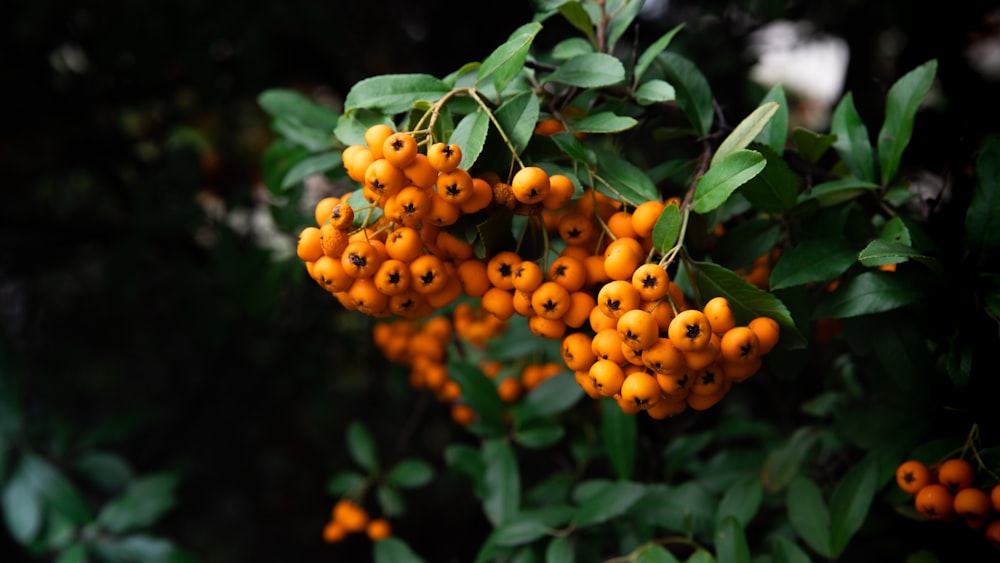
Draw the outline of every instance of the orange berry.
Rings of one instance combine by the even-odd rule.
[[[710,323],[704,313],[695,309],[688,309],[677,314],[668,327],[668,336],[673,344],[680,350],[684,352],[702,350],[708,345],[712,335]]]
[[[350,499],[341,499],[334,506],[332,515],[333,521],[339,524],[348,532],[362,532],[370,519],[365,509]]]
[[[392,531],[390,523],[385,518],[378,518],[370,521],[366,527],[365,531],[370,540],[377,541],[391,537]]]
[[[952,492],[944,485],[937,483],[932,483],[920,489],[915,496],[914,503],[916,510],[925,517],[932,520],[944,520],[950,518],[954,512],[954,497]]]
[[[383,158],[399,168],[403,169],[413,163],[418,153],[417,144],[412,135],[406,132],[395,132],[387,137],[383,142],[382,147],[382,152]]]
[[[462,160],[462,149],[456,144],[447,144],[440,141],[429,146],[427,150],[427,157],[431,165],[439,172],[449,172],[458,168]]]
[[[364,135],[364,139],[368,149],[376,160],[384,158],[383,149],[385,140],[391,136],[395,132],[394,128],[384,123],[380,123],[371,126],[367,128]]]
[[[665,204],[657,200],[651,200],[642,203],[633,211],[631,217],[633,229],[638,236],[644,238],[650,237],[657,221],[665,208]]]
[[[527,166],[517,171],[511,182],[511,190],[516,200],[525,204],[530,204],[539,203],[543,201],[551,189],[551,185],[548,173],[541,168],[533,166]]]
[[[945,486],[954,494],[961,490],[972,486],[975,478],[975,470],[969,462],[961,458],[951,458],[941,463],[937,468],[937,481],[941,484]]]
[[[716,296],[706,302],[702,310],[708,318],[713,331],[718,334],[722,334],[733,328],[736,323],[735,318],[729,303],[728,299],[722,296]]]
[[[958,491],[955,495],[954,500],[954,508],[955,514],[961,518],[970,528],[977,529],[982,528],[985,524],[991,513],[992,507],[990,496],[984,491],[976,487],[968,487]]]
[[[931,483],[932,479],[931,474],[928,468],[923,462],[916,460],[907,460],[900,464],[897,468],[895,476],[898,487],[907,493],[914,495],[925,486]]]
[[[774,319],[767,317],[758,317],[751,320],[747,325],[758,337],[760,344],[760,355],[765,355],[771,351],[778,341],[780,333],[780,325]]]
[[[734,327],[724,333],[721,337],[720,350],[722,357],[726,362],[737,363],[749,363],[759,357],[759,349],[760,345],[758,336],[748,326]]]

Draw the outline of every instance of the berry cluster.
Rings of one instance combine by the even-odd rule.
[[[348,308],[379,318],[423,319],[464,297],[477,300],[480,308],[501,323],[519,315],[527,319],[528,329],[538,337],[562,341],[563,360],[592,398],[614,397],[623,410],[665,419],[690,407],[701,411],[717,403],[733,386],[758,372],[764,355],[778,342],[779,323],[760,316],[738,327],[727,299],[716,296],[699,309],[689,304],[680,286],[670,279],[664,258],[653,242],[653,229],[668,206],[681,206],[678,198],[627,205],[591,187],[583,188],[578,198],[575,183],[566,175],[550,174],[537,166],[521,166],[507,184],[492,172],[474,177],[461,166],[461,147],[440,142],[429,144],[424,154],[413,135],[379,124],[366,130],[365,144],[348,146],[342,153],[346,173],[361,185],[368,209],[353,209],[346,199],[326,198],[316,206],[316,226],[305,227],[299,238],[298,253],[313,278]],[[461,239],[446,229],[464,215],[503,208],[530,218],[547,243],[540,259],[525,258],[515,249],[501,250],[479,257],[471,242]],[[445,367],[437,365],[429,379],[421,365],[412,375],[440,393],[446,386]],[[409,349],[406,362],[417,362],[421,355]],[[488,333],[474,337],[482,343]]]
[[[332,510],[331,517],[324,527],[322,536],[327,543],[334,543],[342,541],[349,535],[355,533],[363,533],[373,541],[378,541],[392,536],[392,530],[390,522],[384,518],[372,518],[364,508],[353,500],[344,498],[338,501]]]
[[[976,485],[976,473],[971,463],[960,457],[954,457],[937,464],[928,465],[921,461],[911,459],[900,464],[896,471],[896,481],[899,488],[912,496],[915,510],[928,520],[952,522],[959,520],[972,529],[983,530],[986,539],[1000,550],[1000,483],[986,490]]]

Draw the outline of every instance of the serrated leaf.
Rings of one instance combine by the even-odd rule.
[[[410,546],[401,539],[394,537],[390,537],[373,543],[373,557],[374,563],[422,563],[426,561],[410,548]]]
[[[615,133],[627,130],[633,127],[638,123],[637,120],[631,117],[616,115],[610,112],[600,112],[588,116],[574,123],[574,131],[578,133]]]
[[[698,179],[693,200],[692,210],[700,214],[705,214],[723,205],[733,192],[762,171],[767,162],[761,153],[746,149],[740,149],[727,155],[707,170],[705,174]]]
[[[483,476],[484,494],[482,501],[482,507],[486,516],[494,526],[500,526],[515,518],[520,508],[520,479],[519,468],[516,457],[509,443],[502,439],[489,439],[482,443],[481,458],[485,471]]]
[[[636,442],[638,434],[636,416],[624,413],[612,398],[605,398],[601,413],[602,429],[602,436],[604,443],[604,450],[615,471],[618,478],[624,480],[630,479],[634,470],[636,451]]]
[[[751,563],[750,550],[744,530],[735,517],[729,516],[724,518],[715,535],[716,557],[719,563]]]
[[[582,527],[600,524],[619,516],[624,513],[641,498],[645,491],[645,485],[632,481],[623,480],[608,484],[598,492],[585,499],[578,508],[575,514],[574,520],[575,526]],[[617,406],[613,407],[620,411]]]
[[[652,234],[653,246],[659,253],[664,254],[668,252],[676,243],[680,234],[681,214],[679,207],[673,204],[665,206],[660,216],[655,223]]]
[[[378,471],[378,462],[375,444],[374,440],[367,426],[362,422],[358,420],[354,420],[349,423],[346,434],[346,443],[349,455],[354,462],[365,471],[370,472]]]
[[[478,110],[465,116],[458,123],[449,139],[449,143],[454,143],[462,148],[462,160],[459,166],[467,170],[473,166],[481,153],[489,130],[489,117],[484,110]]]
[[[845,273],[858,259],[857,251],[844,239],[807,239],[783,251],[773,268],[770,279],[771,290],[774,290],[817,282],[825,282],[833,280]]]
[[[834,557],[838,557],[846,548],[851,539],[864,523],[879,486],[879,469],[877,459],[874,455],[869,455],[845,474],[832,493],[829,506],[831,529],[831,546]]]
[[[806,477],[798,476],[790,483],[785,499],[791,526],[808,545],[819,555],[829,558],[833,558],[834,554],[831,546],[829,513],[820,489],[816,483]]]
[[[560,151],[577,162],[586,166],[595,166],[598,161],[598,157],[592,150],[587,147],[575,136],[568,132],[559,132],[549,137],[558,147]]]
[[[876,239],[870,242],[867,246],[858,253],[857,260],[866,267],[876,267],[888,264],[897,264],[912,259],[936,268],[937,264],[936,260],[919,252],[908,245]]]
[[[431,481],[434,475],[434,471],[430,464],[418,458],[405,458],[395,465],[390,471],[387,478],[389,483],[395,486],[406,489],[417,488],[425,485]]]
[[[635,93],[635,97],[638,104],[644,106],[650,105],[656,103],[670,102],[676,100],[676,92],[673,86],[667,82],[659,79],[653,79],[645,82],[639,86]]]
[[[653,62],[666,48],[675,35],[686,25],[682,23],[669,30],[648,46],[638,58],[634,70],[634,79],[635,83],[639,83],[646,71]]]
[[[543,84],[554,82],[582,88],[598,88],[621,83],[625,78],[625,68],[620,60],[610,55],[602,53],[587,53],[575,57],[566,61],[553,72],[542,79]]]
[[[344,101],[344,114],[348,115],[361,109],[367,109],[379,113],[390,115],[401,113],[410,109],[417,103],[421,101],[435,102],[450,91],[449,85],[434,76],[423,74],[389,74],[375,76],[360,80],[351,87]]]
[[[519,154],[525,150],[529,143],[540,114],[540,103],[538,97],[530,92],[516,95],[505,102],[493,113],[497,121],[507,136],[511,144],[515,147]]]
[[[833,292],[825,296],[817,305],[813,312],[812,319],[829,318],[844,318],[883,312],[905,306],[928,297],[924,289],[910,279],[891,273],[873,271],[862,273],[842,284]]]
[[[620,156],[609,151],[602,151],[598,153],[598,164],[597,173],[605,182],[595,182],[595,188],[602,193],[619,201],[623,200],[630,205],[636,207],[643,202],[659,198],[659,193],[656,186],[645,172],[635,165]]]
[[[712,102],[713,98],[708,80],[698,67],[690,60],[676,53],[664,52],[657,59],[657,64],[662,70],[667,81],[675,87],[678,104],[684,112],[692,126],[699,136],[708,135],[714,122],[715,112]]]
[[[710,166],[714,166],[724,158],[750,145],[777,112],[780,106],[777,102],[765,102],[753,111],[736,126],[718,147],[710,162]]]
[[[343,164],[341,153],[340,151],[332,151],[311,156],[300,161],[288,170],[281,183],[281,188],[286,189],[300,182],[313,175],[320,174]]]
[[[505,42],[498,47],[484,60],[477,73],[477,82],[481,82],[492,76],[494,87],[500,93],[522,69],[530,49],[533,40],[542,28],[541,23],[531,22],[521,26],[512,33]]]
[[[835,107],[831,120],[831,133],[837,137],[833,146],[842,161],[857,179],[867,182],[875,182],[875,175],[873,150],[869,136],[868,130],[856,108],[853,101],[853,94],[848,92]]]
[[[881,173],[882,184],[888,186],[896,176],[903,154],[911,138],[915,116],[935,80],[937,61],[932,59],[907,73],[892,85],[887,94],[885,118],[878,137],[878,157]]]
[[[105,504],[97,517],[97,522],[107,531],[117,534],[149,527],[176,504],[176,498],[174,494],[178,479],[176,475],[169,473],[162,473],[139,478],[130,483],[122,494]]]

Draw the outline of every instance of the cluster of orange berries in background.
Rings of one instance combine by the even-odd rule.
[[[976,485],[976,472],[972,464],[960,457],[954,457],[937,464],[928,465],[921,461],[912,459],[902,462],[896,469],[896,482],[900,489],[913,496],[914,507],[918,513],[929,520],[951,522],[959,520],[972,529],[983,530],[986,539],[1000,550],[1000,482],[987,490]]]
[[[391,525],[386,518],[371,518],[367,511],[353,500],[344,498],[338,501],[333,508],[330,519],[323,528],[323,539],[330,544],[345,540],[349,534],[363,533],[374,542],[390,537],[392,533]]]
[[[725,298],[715,297],[700,310],[688,304],[681,287],[671,280],[652,241],[654,227],[668,205],[680,205],[678,198],[649,201],[630,207],[588,186],[578,198],[572,179],[532,166],[521,167],[507,184],[494,174],[473,177],[461,167],[461,147],[434,142],[422,153],[413,135],[379,124],[366,130],[365,144],[348,146],[342,153],[346,174],[359,183],[370,208],[353,210],[347,200],[328,196],[315,209],[317,225],[304,228],[299,237],[298,254],[317,283],[332,293],[347,308],[381,318],[423,319],[465,297],[477,300],[482,310],[501,322],[518,315],[526,318],[529,330],[538,337],[562,341],[563,360],[591,398],[614,397],[626,413],[644,411],[656,418],[670,417],[690,407],[701,411],[717,403],[736,384],[755,374],[778,339],[780,325],[772,319],[760,316],[739,327]],[[548,242],[541,259],[525,259],[515,250],[501,250],[480,258],[471,244],[447,231],[460,217],[495,206],[536,219]],[[349,232],[343,228],[377,208],[383,213]],[[434,391],[450,396],[444,377],[436,373],[430,378]],[[420,355],[409,353],[411,364]]]

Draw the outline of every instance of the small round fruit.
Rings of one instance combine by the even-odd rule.
[[[914,495],[921,489],[932,482],[931,474],[927,466],[923,462],[916,460],[907,460],[900,464],[896,471],[896,481],[899,488],[909,494]]]

